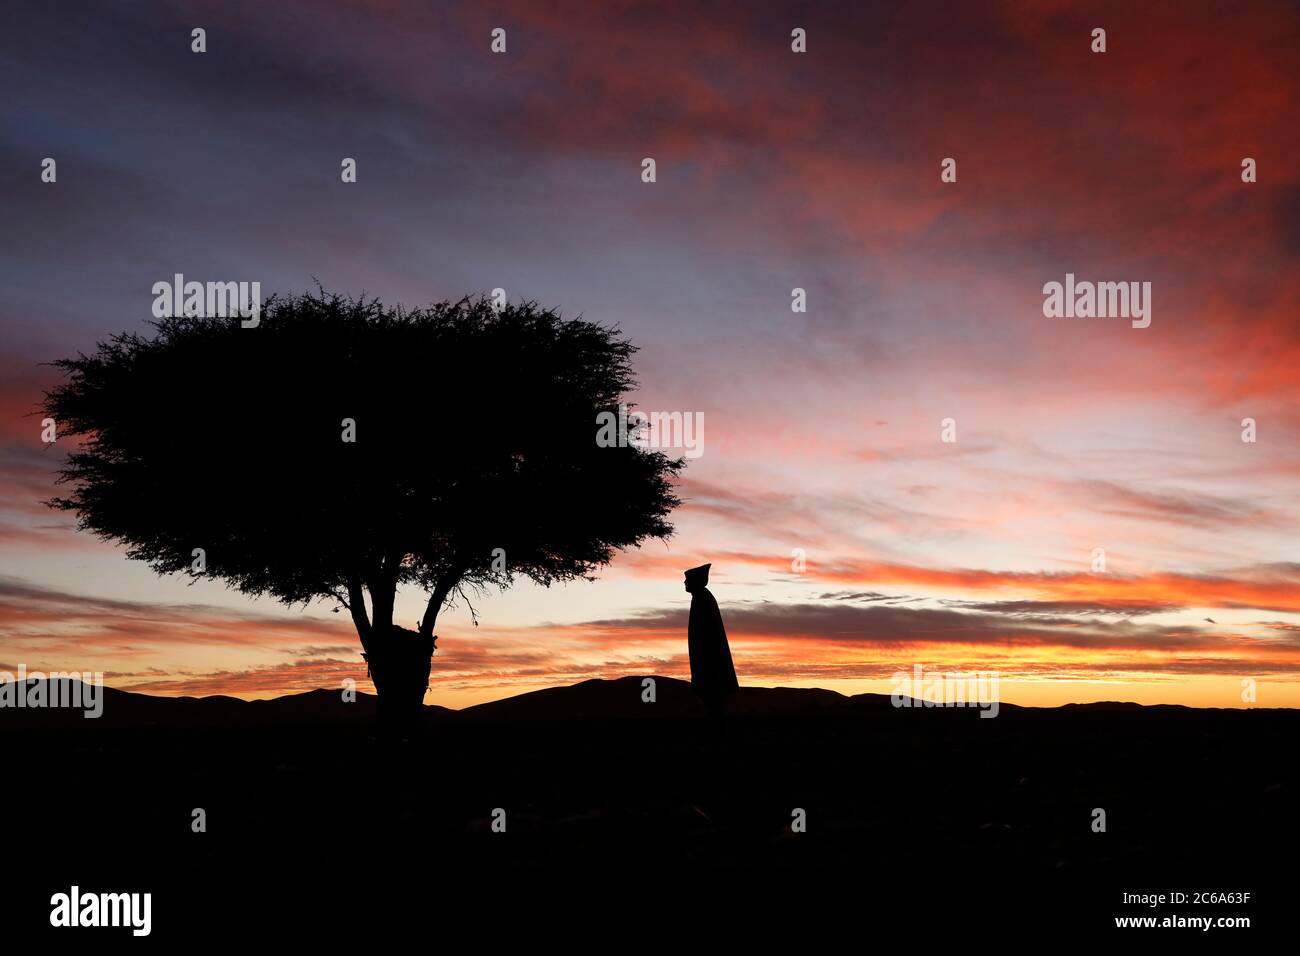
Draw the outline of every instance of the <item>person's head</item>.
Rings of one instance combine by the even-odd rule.
[[[693,592],[705,588],[708,583],[708,575],[711,564],[706,564],[685,571],[684,576],[685,580],[684,584],[686,592]]]

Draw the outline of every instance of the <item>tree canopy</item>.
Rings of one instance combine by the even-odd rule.
[[[238,319],[182,317],[157,320],[154,335],[118,334],[91,353],[57,361],[67,378],[45,396],[44,413],[57,421],[59,435],[80,438],[59,477],[68,490],[50,504],[76,513],[81,527],[120,544],[159,573],[210,574],[249,595],[268,594],[289,604],[331,597],[349,608],[364,646],[391,627],[394,592],[401,585],[419,586],[429,598],[418,632],[430,635],[438,612],[459,587],[507,586],[518,575],[543,585],[590,576],[620,549],[672,534],[673,480],[683,462],[632,444],[600,448],[595,439],[598,414],[615,409],[636,384],[630,361],[635,349],[618,330],[525,303],[496,308],[483,297],[410,309],[320,292],[268,299],[256,328],[242,328]],[[202,549],[206,567],[197,571],[195,549]]]

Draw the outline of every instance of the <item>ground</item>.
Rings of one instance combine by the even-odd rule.
[[[362,931],[373,913],[403,899],[417,922],[435,907],[444,919],[533,908],[581,920],[618,905],[659,921],[700,915],[720,926],[778,918],[823,926],[846,921],[867,933],[904,924],[928,932],[945,919],[974,920],[971,939],[1030,922],[1070,934],[1114,930],[1114,916],[1152,914],[1152,908],[1122,903],[1124,892],[1250,892],[1246,904],[1165,906],[1156,915],[1252,915],[1256,933],[1286,910],[1297,846],[1295,741],[1300,712],[1099,705],[1045,709],[1004,707],[994,720],[971,710],[898,709],[874,694],[849,699],[824,691],[744,689],[720,734],[710,727],[683,682],[658,677],[656,703],[643,702],[641,678],[583,683],[456,712],[427,707],[424,722],[404,743],[377,739],[370,697],[346,705],[335,691],[257,703],[227,699],[171,700],[110,693],[99,721],[67,712],[5,711],[12,767],[1,801],[12,841],[31,851],[11,858],[10,927],[47,919],[50,895],[70,888],[152,891],[156,936],[286,921],[300,928],[330,932],[335,920]],[[206,811],[206,833],[192,832],[194,809]],[[1093,829],[1098,808],[1105,810],[1105,832]]]

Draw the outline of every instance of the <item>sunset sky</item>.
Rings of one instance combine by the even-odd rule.
[[[161,578],[42,505],[67,444],[42,445],[36,401],[58,379],[48,363],[122,330],[148,331],[153,283],[172,278],[260,281],[265,293],[328,289],[414,305],[495,289],[621,328],[638,347],[639,406],[704,414],[704,452],[683,470],[674,538],[622,554],[592,583],[514,589],[444,614],[428,702],[457,706],[593,677],[687,674],[683,569],[710,560],[741,683],[887,692],[896,669],[997,670],[1004,702],[1038,704],[1117,699],[1239,708],[1243,677],[1258,681],[1258,706],[1300,706],[1300,9],[1293,3],[850,3],[648,4],[237,2],[7,6],[0,25],[0,196],[4,208],[0,556],[0,669],[102,670],[109,685],[155,693],[270,697],[366,677],[348,614],[249,599],[213,583]],[[1043,316],[1044,283],[1078,279],[1152,283],[1152,322]],[[424,596],[399,594],[397,621],[413,627]],[[434,438],[453,452],[462,421],[451,415]],[[358,182],[340,183],[342,158],[357,159]],[[57,159],[57,184],[40,182],[42,158]],[[192,28],[206,28],[208,53],[190,52]],[[807,289],[807,313],[791,312],[792,288]],[[507,30],[507,53],[489,51],[494,27]],[[957,182],[939,181],[944,157],[957,160]],[[1107,52],[1090,52],[1093,28],[1107,30]],[[642,158],[656,159],[657,182],[641,182]],[[807,53],[790,51],[794,28],[807,30]],[[1244,157],[1257,160],[1258,182],[1242,183]],[[943,419],[955,419],[957,442],[940,441]],[[1242,442],[1242,419],[1256,420],[1257,442]],[[1106,573],[1092,571],[1093,549],[1105,548]]]

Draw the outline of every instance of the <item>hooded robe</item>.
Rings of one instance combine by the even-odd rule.
[[[688,624],[688,646],[692,690],[706,702],[718,701],[737,690],[739,685],[730,652],[724,625],[717,601],[706,588],[709,565],[686,572],[687,580],[693,584]]]

